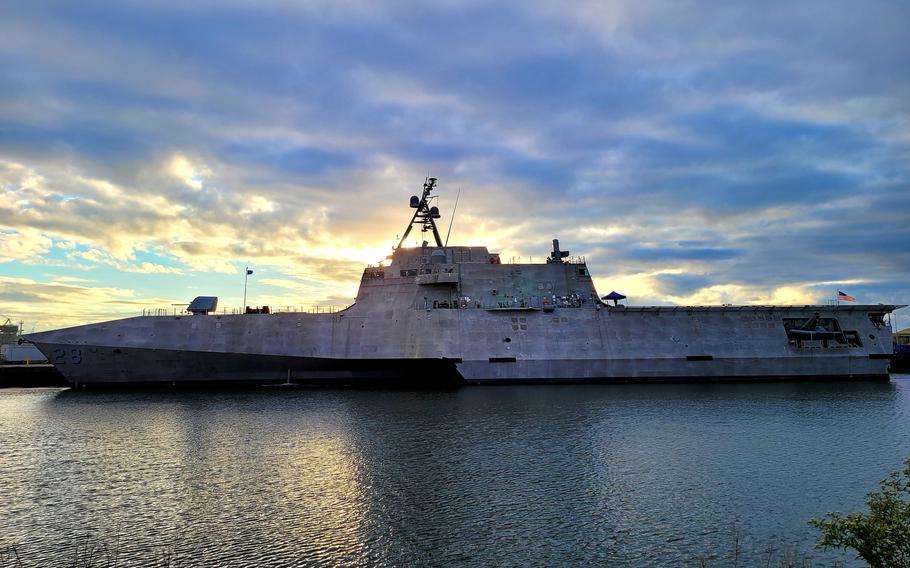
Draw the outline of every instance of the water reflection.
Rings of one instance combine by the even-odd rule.
[[[181,565],[435,565],[598,564],[642,566],[692,562],[699,556],[729,554],[734,531],[746,536],[745,559],[761,560],[769,543],[831,560],[839,557],[813,551],[816,536],[805,520],[828,511],[860,508],[866,491],[910,453],[910,380],[888,383],[522,387],[469,388],[454,392],[311,391],[204,393],[80,393],[44,391],[0,391],[0,547],[15,544],[32,565],[70,565],[74,543],[87,538],[116,550],[118,566],[147,565],[163,554],[177,554]]]

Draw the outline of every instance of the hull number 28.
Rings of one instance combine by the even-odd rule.
[[[82,357],[81,350],[76,348],[68,349],[57,348],[52,351],[52,363],[55,365],[70,364],[80,364],[82,361]]]

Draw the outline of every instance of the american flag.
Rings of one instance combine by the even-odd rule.
[[[850,295],[849,295],[842,291],[838,290],[837,297],[838,300],[840,301],[857,302],[856,298]]]

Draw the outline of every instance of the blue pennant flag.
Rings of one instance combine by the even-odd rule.
[[[251,275],[253,274],[253,270],[251,269],[247,269],[246,272],[247,275]]]

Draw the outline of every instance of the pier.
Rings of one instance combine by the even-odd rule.
[[[53,364],[47,363],[28,364],[24,363],[17,363],[13,364],[0,364],[0,388],[25,387],[65,387],[69,385]]]

